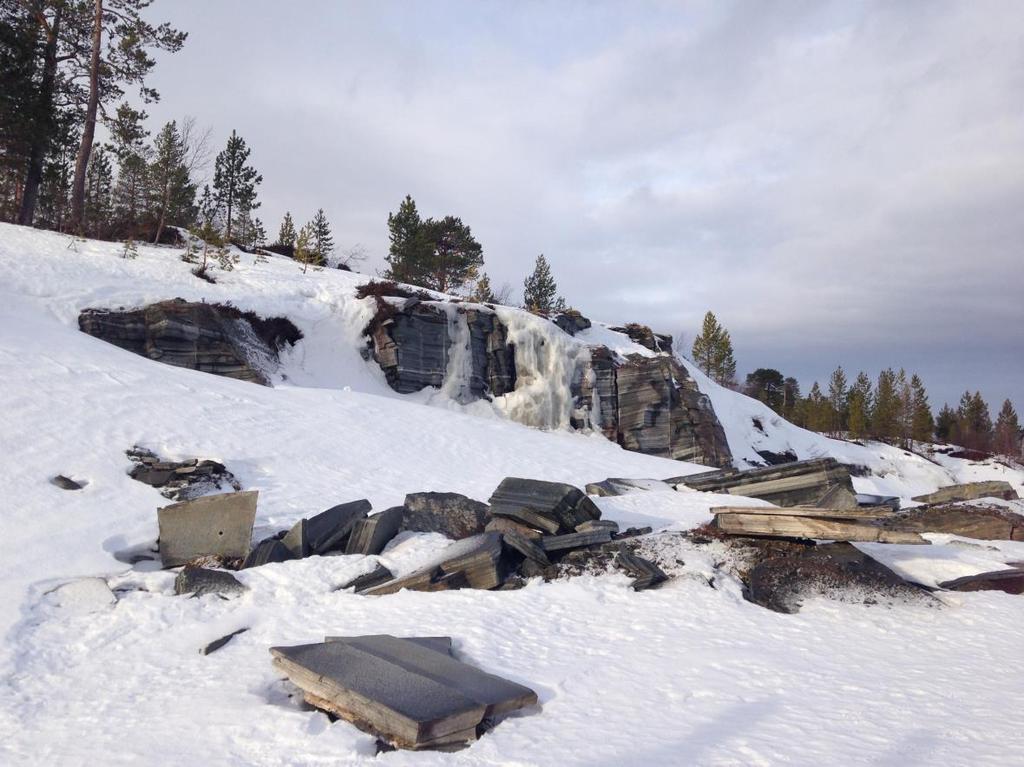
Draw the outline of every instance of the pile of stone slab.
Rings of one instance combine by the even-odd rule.
[[[700,491],[738,495],[762,499],[781,507],[806,506],[834,509],[855,509],[859,506],[853,487],[849,469],[832,458],[823,458],[744,470],[726,469],[667,479],[667,483],[677,488],[681,486]]]
[[[917,496],[912,499],[916,502],[927,504],[934,504],[949,503],[988,498],[994,498],[1004,500],[1016,500],[1020,497],[1015,490],[1007,481],[984,481],[959,484],[943,487],[932,493]]]
[[[760,507],[717,507],[712,509],[715,527],[725,533],[742,536],[798,538],[803,539],[910,544],[925,544],[929,542],[918,533],[883,524],[895,515],[889,506],[873,508],[833,509],[814,507],[794,507],[782,508]]]
[[[326,638],[326,642],[270,648],[274,664],[301,690],[308,704],[352,723],[393,747],[416,750],[431,749],[449,750],[462,747],[478,738],[495,720],[511,712],[537,703],[537,693],[525,686],[488,673],[452,657],[450,637],[399,638],[388,635]]]
[[[232,473],[222,464],[214,460],[193,458],[176,461],[165,460],[152,451],[135,445],[125,453],[134,465],[128,473],[131,478],[158,489],[164,497],[177,501],[185,501],[215,492],[222,492],[226,489],[241,490],[241,486]]]

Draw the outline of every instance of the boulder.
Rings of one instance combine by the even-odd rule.
[[[165,568],[181,565],[198,556],[217,555],[232,558],[244,558],[249,553],[258,495],[257,491],[242,492],[208,496],[167,506],[158,510],[159,550],[162,563]]]
[[[210,594],[215,594],[223,596],[235,595],[243,592],[247,589],[236,577],[229,572],[187,565],[179,572],[174,583],[174,590],[176,595],[191,594],[198,597]]]
[[[671,335],[654,333],[650,327],[637,323],[630,323],[625,326],[609,328],[613,331],[625,334],[634,342],[654,352],[667,354],[671,355],[673,339]]]
[[[490,498],[491,514],[497,517],[506,517],[549,534],[574,532],[577,525],[592,519],[599,519],[601,515],[596,505],[578,488],[562,483],[508,477],[503,480]]]
[[[404,506],[405,509],[399,531],[434,532],[456,540],[483,533],[490,518],[489,505],[456,493],[421,492],[406,495]]]
[[[570,309],[564,312],[558,313],[551,318],[552,322],[562,330],[572,336],[591,327],[592,325],[591,321],[576,310]]]
[[[812,596],[824,596],[861,602],[869,604],[885,599],[921,598],[925,593],[921,588],[907,582],[891,570],[848,543],[832,543],[803,548],[798,554],[767,559],[760,562],[747,573],[745,596],[749,601],[777,612],[788,613],[798,612],[803,600]]]
[[[951,504],[911,509],[883,519],[881,525],[894,530],[922,533],[926,532],[951,534],[974,539],[1024,541],[1024,516],[997,506]]]
[[[935,492],[914,497],[914,501],[926,504],[938,504],[972,500],[989,497],[1007,500],[1017,500],[1019,496],[1015,489],[1006,481],[981,481],[954,485],[941,488]]]
[[[123,309],[87,308],[79,314],[79,327],[83,332],[137,354],[168,364],[267,385],[271,374],[278,366],[278,352],[287,345],[294,345],[303,335],[289,320],[280,317],[265,319],[250,312],[243,312],[232,306],[191,302],[175,299],[152,304],[140,309]]]

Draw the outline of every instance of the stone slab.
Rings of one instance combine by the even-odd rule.
[[[401,525],[404,513],[404,507],[393,507],[374,515],[358,519],[355,524],[349,537],[345,550],[345,554],[356,554],[373,555],[380,554],[386,545],[398,532]]]
[[[258,491],[239,492],[207,496],[167,506],[158,510],[159,547],[162,564],[165,568],[179,566],[198,556],[210,555],[243,558],[249,553],[257,504]]]

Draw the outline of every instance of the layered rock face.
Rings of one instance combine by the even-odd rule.
[[[79,316],[79,326],[82,331],[132,352],[164,363],[267,385],[268,375],[278,365],[278,353],[285,345],[297,342],[303,335],[291,322],[283,318],[264,319],[251,313],[244,313],[232,306],[190,302],[174,299],[131,310],[84,309]]]
[[[731,456],[725,435],[707,396],[701,393],[683,366],[667,351],[652,357],[640,355],[618,356],[604,346],[586,347],[571,360],[559,360],[570,366],[570,374],[564,383],[552,374],[545,386],[566,388],[565,396],[552,399],[566,402],[565,424],[577,429],[594,429],[632,451],[715,466],[730,466]],[[378,313],[368,327],[368,351],[384,371],[389,385],[400,393],[412,393],[429,386],[445,390],[459,402],[498,398],[515,391],[524,371],[517,378],[516,349],[509,330],[496,313],[484,307],[408,299],[378,300]],[[642,326],[629,326],[648,348],[671,350],[671,337],[657,335]],[[545,347],[543,338],[529,338],[531,386],[536,385],[538,347]],[[548,356],[558,352],[549,347]],[[577,321],[574,330],[585,324]]]

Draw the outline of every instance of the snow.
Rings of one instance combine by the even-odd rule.
[[[371,599],[335,589],[380,561],[401,575],[431,560],[448,542],[439,535],[402,535],[378,557],[329,556],[264,566],[237,574],[249,590],[235,599],[173,597],[174,573],[131,566],[118,558],[153,544],[159,492],[129,478],[125,449],[138,444],[169,458],[202,457],[223,461],[247,489],[259,489],[256,539],[336,503],[366,497],[379,511],[414,491],[455,491],[483,500],[508,474],[582,484],[610,477],[665,478],[701,468],[625,451],[600,436],[555,428],[564,422],[565,402],[539,388],[507,403],[550,429],[524,427],[487,402],[463,406],[435,391],[400,397],[359,354],[360,333],[373,308],[353,295],[365,277],[335,270],[303,274],[284,258],[256,264],[249,255],[212,285],[194,278],[173,249],[140,246],[138,260],[119,259],[120,247],[0,224],[0,442],[8,461],[0,542],[0,761],[3,765],[164,763],[261,765],[358,763],[483,765],[502,764],[1008,764],[1024,747],[1024,712],[1012,704],[1024,691],[1013,664],[1019,659],[1024,600],[998,593],[944,594],[941,601],[883,607],[810,600],[798,615],[778,615],[743,601],[740,582],[719,568],[714,549],[681,549],[680,576],[656,591],[634,593],[625,575],[588,576],[504,592],[403,593]],[[325,634],[453,635],[459,657],[538,690],[541,706],[510,717],[464,752],[374,755],[373,737],[298,706],[270,662],[268,646],[321,640]],[[86,306],[134,306],[178,296],[290,317],[304,333],[270,388],[161,365],[78,332],[77,313]],[[908,496],[983,470],[940,457],[937,463],[881,445],[856,446],[812,435],[774,418],[759,404],[709,383],[692,370],[716,406],[736,455],[753,461],[752,449],[793,449],[802,457],[833,454],[870,467],[880,476],[856,479],[858,490]],[[877,555],[923,583],[1024,559],[1018,545],[939,538],[932,547],[888,547]],[[706,522],[721,495],[652,490],[594,500],[619,525],[681,531]],[[565,353],[601,338],[616,342],[619,353],[644,353],[620,334],[598,325],[575,339],[517,312],[513,330],[528,339],[531,322]],[[555,355],[538,347],[522,350],[538,379],[564,376]],[[245,626],[250,629],[209,657],[197,653],[205,643]],[[57,473],[89,481],[81,491],[63,491],[48,482]],[[752,416],[763,416],[767,437],[750,433]],[[763,502],[728,496],[728,504]]]

